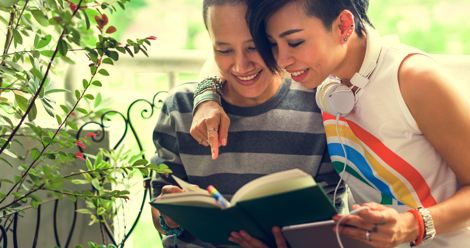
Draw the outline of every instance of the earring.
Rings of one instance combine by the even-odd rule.
[[[344,43],[347,42],[348,38],[344,37],[346,38],[343,39]]]

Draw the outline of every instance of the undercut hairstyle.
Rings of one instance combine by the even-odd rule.
[[[248,0],[203,0],[203,19],[206,29],[207,30],[208,30],[207,21],[207,14],[209,7],[214,6],[230,5],[233,6],[240,4],[248,4]]]
[[[366,13],[369,5],[369,0],[248,0],[247,18],[251,34],[258,52],[271,72],[281,71],[273,55],[271,45],[267,37],[265,27],[265,20],[274,14],[283,7],[290,3],[297,3],[302,4],[306,15],[315,17],[320,19],[327,30],[331,31],[333,22],[343,10],[348,10],[354,15],[355,27],[355,32],[359,37],[363,37],[362,31],[365,31],[364,22],[373,26]]]

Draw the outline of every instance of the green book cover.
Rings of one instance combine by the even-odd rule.
[[[275,246],[275,241],[271,231],[272,226],[284,226],[331,219],[337,212],[333,204],[320,186],[316,184],[311,176],[297,169],[276,173],[257,179],[245,185],[235,194],[229,207],[223,208],[208,194],[199,188],[196,192],[178,194],[174,194],[166,199],[152,201],[151,204],[202,241],[219,244],[235,245],[228,240],[232,231],[244,230],[262,241],[269,246]]]

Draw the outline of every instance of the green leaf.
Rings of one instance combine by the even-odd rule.
[[[110,58],[106,58],[102,60],[102,63],[107,64],[114,65],[113,59],[112,61]]]
[[[58,192],[54,192],[55,196],[60,200],[64,199],[63,198],[63,195],[62,194]]]
[[[115,61],[118,61],[119,58],[119,54],[115,51],[109,51],[108,56]]]
[[[82,108],[77,108],[75,109],[85,115],[89,114],[88,113],[88,111]]]
[[[76,211],[76,212],[84,214],[92,214],[92,212],[88,209],[79,209],[77,210]]]
[[[44,51],[40,51],[41,55],[45,56],[46,57],[52,57],[54,53],[54,51],[50,50],[42,50]]]
[[[12,122],[8,117],[4,116],[1,117],[4,119],[7,123],[9,123],[10,126],[13,130],[14,127]]]
[[[103,84],[99,81],[93,81],[92,84],[96,86],[101,87],[102,85]]]
[[[41,26],[45,27],[49,25],[48,19],[45,16],[41,10],[31,10],[31,12],[36,20]]]
[[[20,1],[18,0],[3,0],[1,1],[0,2],[0,7],[2,7],[6,8],[11,7]]]
[[[136,43],[133,44],[134,49],[134,53],[137,54],[140,50],[140,48],[138,44]]]
[[[58,93],[62,93],[71,92],[70,90],[64,89],[51,89],[53,90],[49,90],[45,91],[46,96],[47,94]]]
[[[41,98],[41,103],[42,103],[44,108],[49,115],[54,118],[55,116],[55,112],[54,108],[51,103],[49,99],[47,98]]]
[[[43,75],[38,69],[34,68],[33,69],[32,67],[31,72],[34,76],[40,80],[44,79],[43,78]]]
[[[28,175],[32,180],[35,184],[36,186],[40,186],[41,185],[40,181],[38,177],[31,173],[28,173]]]
[[[59,131],[59,134],[66,138],[70,137],[69,136],[67,132],[63,131]]]
[[[116,47],[116,51],[117,50],[122,53],[125,54],[126,52],[126,50],[122,47]]]
[[[26,111],[28,107],[28,100],[24,97],[18,94],[15,94],[15,100],[19,107],[24,111]]]
[[[40,204],[42,201],[42,199],[38,196],[34,195],[30,195],[28,196],[39,202]]]
[[[131,50],[126,46],[124,47],[127,52],[132,56],[130,57],[134,57],[134,56]]]
[[[11,61],[3,61],[15,70],[21,72],[24,70],[21,66],[16,63],[15,63]]]
[[[102,100],[101,92],[100,94],[99,92],[96,96],[94,104],[94,108],[96,108],[101,104]]]
[[[68,106],[67,108],[65,105],[60,105],[60,106],[65,113],[68,114],[69,112]]]
[[[101,207],[97,209],[97,215],[102,215],[106,213],[106,209],[102,207]]]
[[[86,89],[87,88],[89,84],[87,80],[85,79],[83,79],[82,82],[83,88]]]
[[[96,167],[102,163],[103,161],[103,156],[102,152],[99,152],[96,157],[95,161],[94,162],[94,167]]]
[[[64,56],[59,57],[65,62],[69,64],[74,65],[75,63],[75,61],[71,60],[69,57],[65,56]]]
[[[76,202],[76,196],[72,195],[67,195],[68,198],[74,202]]]
[[[88,169],[89,171],[90,169],[90,171],[94,169],[92,164],[88,157],[86,159],[86,165]]]
[[[24,146],[23,145],[19,140],[15,138],[14,140],[13,138],[13,142],[14,142],[18,144],[24,149]]]
[[[76,124],[72,122],[68,121],[66,121],[66,124],[75,131],[78,131],[78,128]]]
[[[51,34],[47,35],[39,40],[38,45],[37,43],[36,49],[40,49],[45,47],[51,42],[52,38]]]
[[[34,58],[39,58],[41,54],[40,53],[38,50],[35,50],[31,51],[31,52]]]
[[[81,94],[79,90],[75,90],[75,96],[77,100],[81,100],[80,99]]]
[[[22,36],[21,35],[18,31],[17,29],[13,29],[13,37],[15,41],[19,44],[22,44],[23,42]]]
[[[123,3],[119,2],[118,1],[119,6],[124,10],[125,10],[125,7]]]
[[[39,205],[39,204],[36,200],[32,200],[31,202],[31,206],[35,209],[37,209]]]
[[[37,116],[37,110],[36,103],[34,103],[29,113],[28,114],[28,120],[31,122],[35,120]]]
[[[0,160],[1,160],[8,164],[9,165],[11,165],[9,166],[13,168],[12,164],[8,161],[5,159],[1,157],[0,156]]]
[[[109,74],[105,69],[101,69],[97,72],[100,73],[101,75],[108,76],[109,76]]]
[[[97,67],[95,66],[91,66],[90,69],[91,74],[94,75],[96,74]]]
[[[60,41],[59,39],[58,49],[59,53],[63,56],[66,56],[67,52],[68,52],[67,45],[66,41],[62,39]]]
[[[77,184],[89,184],[89,181],[85,180],[77,179],[75,179],[71,181],[72,183]]]
[[[148,161],[144,159],[140,159],[136,161],[131,165],[134,166],[145,165],[149,162]]]
[[[84,11],[83,10],[84,17],[85,15],[86,29],[89,30],[91,25],[90,22],[89,18],[86,12]]]
[[[94,178],[92,181],[92,185],[93,185],[95,189],[99,190],[100,188],[100,186],[98,178]]]
[[[34,161],[40,157],[41,153],[37,148],[33,148],[31,151],[31,157],[33,161]]]
[[[17,183],[21,182],[22,178],[21,176],[17,175],[15,175],[14,178],[15,183]]]
[[[59,126],[62,124],[62,120],[60,116],[56,114],[56,119]]]
[[[94,96],[90,94],[86,94],[84,97],[90,100],[94,100]]]

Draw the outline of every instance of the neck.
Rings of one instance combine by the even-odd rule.
[[[224,100],[234,105],[241,107],[254,107],[263,104],[274,96],[278,90],[281,84],[283,79],[281,74],[271,77],[271,81],[263,92],[259,95],[255,97],[246,97],[237,92],[232,86],[230,82],[226,82],[226,83],[222,90]]]
[[[367,37],[363,31],[363,37],[358,37],[355,33],[347,44],[347,51],[345,57],[336,71],[333,75],[341,79],[342,83],[348,86],[348,87],[352,86],[350,80],[356,72],[359,72],[365,57],[366,50],[367,44]]]

